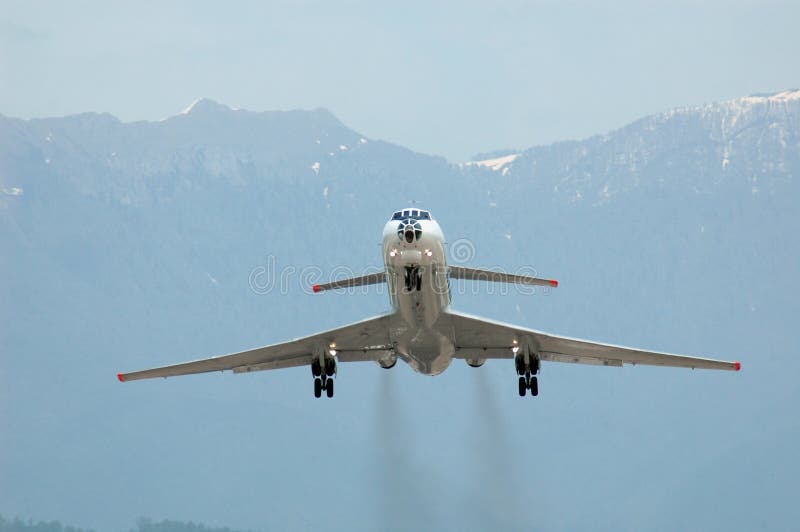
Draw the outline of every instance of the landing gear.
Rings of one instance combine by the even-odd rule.
[[[320,398],[324,389],[328,398],[333,397],[334,393],[334,379],[325,375],[314,378],[314,394],[316,398]]]
[[[540,368],[538,358],[529,354],[518,352],[515,356],[515,365],[516,371],[519,376],[519,394],[521,397],[526,395],[526,391],[530,390],[531,396],[538,396],[539,391],[538,386],[538,379],[536,376]]]
[[[336,360],[333,356],[327,355],[324,358],[324,362],[320,362],[319,358],[315,357],[311,364],[312,373],[314,377],[314,397],[321,398],[323,389],[330,399],[334,394],[334,376],[336,373]]]
[[[538,380],[536,376],[532,376],[529,383],[529,387],[531,394],[531,396],[538,396]]]
[[[419,291],[421,290],[422,281],[422,277],[419,270],[419,266],[406,266],[405,269],[404,282],[405,280],[405,288],[408,293],[414,290]]]

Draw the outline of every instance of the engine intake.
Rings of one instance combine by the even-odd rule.
[[[382,357],[377,360],[378,365],[385,369],[391,369],[396,365],[397,361],[397,357],[395,353],[390,353]]]

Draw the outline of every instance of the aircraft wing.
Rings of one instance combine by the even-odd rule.
[[[139,371],[118,374],[119,381],[126,381],[230,370],[237,373],[287,368],[311,364],[312,356],[334,343],[339,362],[366,361],[376,360],[391,348],[389,337],[389,315],[386,314],[295,340],[232,354]]]
[[[650,351],[559,336],[535,330],[519,327],[451,311],[449,314],[457,346],[455,358],[477,358],[481,359],[498,358],[513,358],[512,346],[528,343],[534,351],[539,353],[541,360],[546,361],[611,366],[634,365],[638,364],[660,366],[725,370],[740,370],[740,363]]]

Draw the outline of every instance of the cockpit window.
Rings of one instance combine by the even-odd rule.
[[[430,212],[426,211],[417,209],[406,209],[406,210],[394,212],[391,220],[403,220],[407,219],[418,220],[431,220]]]

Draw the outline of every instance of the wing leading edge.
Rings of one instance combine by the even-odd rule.
[[[650,351],[559,336],[531,329],[522,328],[469,315],[450,311],[449,315],[456,340],[456,358],[513,358],[512,347],[526,343],[545,361],[611,366],[634,365],[638,364],[659,366],[738,371],[741,367],[740,362],[733,362]]]
[[[505,272],[450,265],[448,268],[450,277],[456,279],[497,282],[513,284],[534,285],[557,287],[559,282],[554,279],[545,279],[526,275],[510,274]]]
[[[345,362],[377,360],[391,348],[389,338],[389,313],[320,333],[283,343],[258,348],[242,352],[183,363],[127,373],[118,373],[118,379],[122,382],[136,380],[230,370],[237,373],[287,368],[311,364],[312,357],[332,344],[335,345],[338,361]]]

